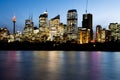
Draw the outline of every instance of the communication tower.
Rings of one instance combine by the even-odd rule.
[[[15,34],[15,25],[16,21],[16,17],[15,15],[12,19],[13,23],[13,34]]]

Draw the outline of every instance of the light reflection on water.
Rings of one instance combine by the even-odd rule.
[[[0,54],[0,80],[120,80],[120,75],[119,77],[120,71],[120,56],[119,52],[99,52],[101,51],[95,52],[88,52],[70,51],[1,51]]]

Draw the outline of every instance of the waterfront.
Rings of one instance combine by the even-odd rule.
[[[0,42],[1,46],[0,44],[0,50],[10,50],[8,51],[13,50],[18,50],[16,51],[20,50],[19,51],[24,50],[31,51],[33,50],[40,51],[38,50],[47,51],[45,50],[50,51],[59,51],[57,50],[62,51],[120,51],[120,42],[113,42],[97,43],[96,41],[96,43],[80,44],[68,42],[69,43],[61,43],[49,42],[50,41],[42,43],[36,42],[37,43],[23,42],[14,42],[12,43]]]
[[[118,52],[103,52],[97,51],[93,52],[75,51],[0,51],[0,80],[120,80],[120,75],[119,77],[120,71],[120,53]]]

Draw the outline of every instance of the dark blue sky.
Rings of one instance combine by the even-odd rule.
[[[60,14],[61,22],[66,23],[67,20],[66,19],[67,11],[70,9],[77,9],[78,13],[78,26],[81,26],[82,16],[85,12],[86,4],[86,0],[0,0],[0,27],[5,26],[7,26],[9,30],[12,30],[13,26],[12,21],[12,17],[15,15],[17,19],[16,26],[17,28],[15,29],[23,30],[24,26],[25,20],[26,19],[31,15],[33,15],[33,20],[36,26],[38,27],[38,25],[39,15],[41,14],[47,9],[49,15],[49,19],[53,18],[54,17],[59,14]],[[120,5],[119,6],[120,0],[89,0],[88,11],[88,12],[93,14],[93,23],[94,29],[97,24],[98,24],[102,25],[104,28],[108,28],[109,23],[114,22],[120,22],[120,9],[119,11]]]

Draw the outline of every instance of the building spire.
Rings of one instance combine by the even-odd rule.
[[[47,13],[47,9],[46,7],[46,11]]]
[[[33,21],[33,13],[31,14],[29,13],[28,19],[32,21]]]

